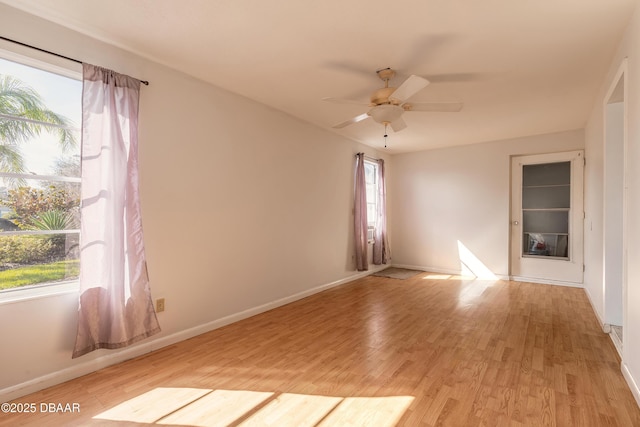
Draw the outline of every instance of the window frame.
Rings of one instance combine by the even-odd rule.
[[[62,59],[18,45],[2,42],[0,46],[0,58],[12,62],[82,82],[82,65],[71,61]],[[0,304],[11,303],[40,298],[79,292],[79,278],[54,282],[37,284],[0,290]],[[37,175],[0,172],[0,177],[4,178],[23,179],[53,182],[81,183],[81,177],[73,177],[53,175]],[[2,236],[21,235],[46,235],[75,234],[80,235],[80,228],[64,230],[34,230],[8,231],[2,232]],[[32,122],[32,120],[5,115],[1,117],[17,120]],[[77,126],[72,128],[81,134],[81,122]],[[61,128],[62,126],[41,123],[45,126]],[[81,136],[78,141],[81,145]],[[81,103],[81,99],[77,100]]]

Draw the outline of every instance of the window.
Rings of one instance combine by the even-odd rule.
[[[24,63],[35,64],[34,60],[0,52],[0,56],[19,60],[15,62],[0,57],[0,293],[55,284],[67,283],[77,278],[79,273],[80,136],[82,83],[80,73],[66,71],[62,74],[44,70],[57,70],[52,66],[38,64],[41,68],[29,66]]]
[[[368,230],[367,239],[369,243],[373,242],[374,231],[378,214],[378,167],[377,163],[365,160],[364,165],[366,189],[367,211]]]

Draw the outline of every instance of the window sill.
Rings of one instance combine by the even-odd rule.
[[[19,288],[7,290],[0,292],[0,305],[12,303],[16,303],[30,300],[72,293],[78,293],[79,289],[79,282],[76,280],[53,284],[27,287],[28,288]]]

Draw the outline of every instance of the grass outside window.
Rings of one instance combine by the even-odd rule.
[[[26,266],[0,271],[0,290],[5,290],[20,287],[55,282],[77,278],[79,274],[79,260],[65,260],[51,263]]]

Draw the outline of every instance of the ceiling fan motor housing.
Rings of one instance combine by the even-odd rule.
[[[390,102],[389,98],[396,88],[392,87],[386,87],[377,90],[370,96],[371,106],[375,106],[385,104],[394,103]]]

